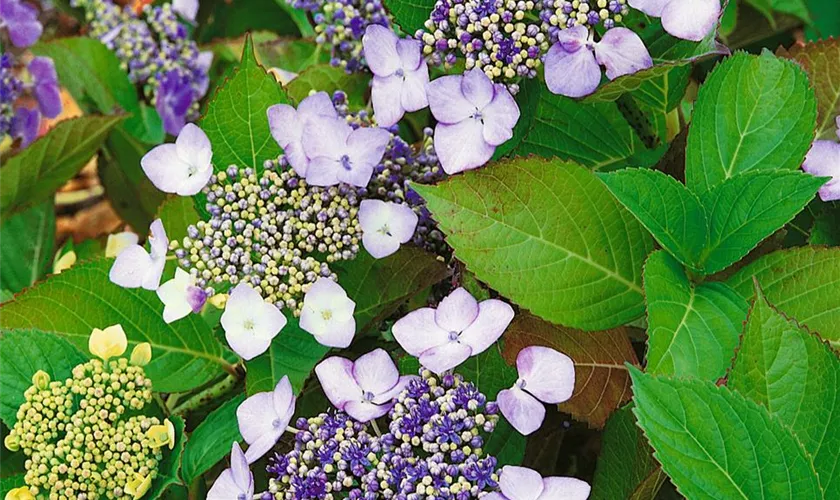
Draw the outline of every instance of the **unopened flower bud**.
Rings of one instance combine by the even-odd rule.
[[[147,342],[143,342],[135,346],[131,353],[130,364],[137,366],[144,366],[148,364],[151,359],[152,355],[151,345]]]
[[[49,387],[50,379],[50,375],[42,370],[38,370],[32,377],[32,383],[34,387],[41,391],[45,390]]]

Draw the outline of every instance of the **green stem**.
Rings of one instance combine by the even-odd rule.
[[[213,401],[233,388],[239,380],[238,377],[228,375],[216,384],[202,391],[195,394],[176,407],[171,410],[171,414],[180,416],[184,416],[188,413],[197,409],[204,405]]]

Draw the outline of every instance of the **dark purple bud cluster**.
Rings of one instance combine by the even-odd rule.
[[[45,57],[26,58],[29,62],[25,65],[10,52],[3,52],[0,56],[0,141],[6,142],[0,146],[0,152],[11,145],[11,140],[19,138],[24,147],[38,137],[42,117],[55,118],[62,112],[62,105],[57,75],[52,59]],[[36,102],[38,106],[22,105],[20,98],[27,97],[29,102]]]
[[[138,16],[130,6],[121,7],[108,0],[71,0],[71,5],[85,10],[89,26],[89,35],[100,40],[117,55],[132,82],[141,86],[145,98],[155,105],[164,122],[165,130],[174,135],[178,133],[185,122],[197,119],[199,111],[199,101],[207,91],[209,83],[208,73],[212,57],[211,53],[200,53],[195,42],[190,40],[188,28],[179,21],[169,4],[157,6],[146,5]]]
[[[488,402],[473,384],[464,381],[460,375],[446,375],[439,379],[426,370],[408,385],[389,414],[389,432],[382,435],[357,422],[342,412],[297,420],[294,449],[285,454],[275,454],[267,469],[271,477],[268,494],[278,500],[296,500],[313,499],[336,500],[340,498],[359,500],[389,499],[408,500],[428,498],[466,500],[497,489],[498,474],[496,458],[483,454],[482,447],[488,434],[492,432],[498,419],[496,404]]]
[[[23,83],[16,75],[14,69],[14,58],[11,53],[3,53],[0,57],[0,137],[10,135],[15,119],[15,102],[20,96],[23,91]]]
[[[361,232],[357,216],[359,199],[353,186],[341,185],[322,188],[309,185],[287,165],[285,157],[281,155],[277,160],[267,161],[260,176],[251,168],[229,167],[226,171],[213,175],[203,192],[207,199],[206,208],[210,218],[190,226],[181,248],[175,250],[180,266],[196,277],[196,284],[209,295],[245,280],[267,301],[298,314],[306,291],[320,276],[338,279],[328,265],[333,262],[353,259],[358,252]]]
[[[375,24],[390,27],[390,20],[381,0],[286,0],[291,6],[311,12],[315,23],[316,41],[319,45],[329,48],[332,56],[331,61],[332,66],[344,68],[349,74],[365,69],[365,65],[362,52],[362,38],[368,25]]]

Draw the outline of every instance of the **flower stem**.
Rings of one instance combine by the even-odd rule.
[[[171,414],[182,416],[204,405],[213,401],[234,387],[238,381],[238,377],[228,375],[219,382],[208,388],[195,394],[176,407],[171,409]]]

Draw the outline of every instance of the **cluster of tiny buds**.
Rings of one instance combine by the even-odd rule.
[[[26,456],[24,480],[31,496],[62,500],[88,500],[143,495],[157,475],[162,456],[162,443],[157,434],[162,430],[168,435],[167,427],[156,418],[137,414],[152,400],[151,383],[141,366],[132,366],[126,358],[103,361],[96,359],[77,366],[72,370],[72,377],[64,381],[52,380],[46,372],[39,371],[32,377],[33,385],[24,392],[25,402],[18,408],[17,421],[3,442],[10,451],[22,450]]]
[[[15,109],[14,105],[20,95],[24,89],[24,83],[15,75],[14,66],[14,57],[10,52],[5,52],[0,55],[0,139],[11,131]]]
[[[355,421],[343,412],[329,413],[296,421],[295,448],[286,454],[275,454],[266,469],[271,478],[266,496],[277,500],[332,499],[347,498],[356,500],[393,499],[401,500],[438,499],[462,500],[479,497],[497,488],[499,476],[495,457],[483,456],[482,447],[485,437],[494,430],[498,418],[496,405],[487,401],[474,385],[463,381],[460,375],[448,375],[438,378],[424,369],[420,376],[408,385],[389,414],[389,432],[381,435],[374,423],[374,434],[370,433],[368,426]]]
[[[329,265],[334,262],[353,259],[358,252],[361,233],[358,217],[358,197],[355,189],[345,185],[318,187],[309,185],[288,166],[285,157],[281,155],[278,159],[265,162],[263,172],[258,176],[254,169],[233,166],[213,176],[203,192],[207,199],[206,208],[210,218],[190,226],[181,246],[173,244],[180,266],[196,277],[196,285],[212,296],[216,287],[224,288],[226,283],[234,285],[246,280],[268,302],[298,314],[306,291],[320,277],[336,278]]]
[[[549,40],[541,28],[537,15],[542,6],[541,1],[525,0],[437,0],[429,18],[425,24],[425,30],[419,30],[414,36],[425,44],[424,53],[433,64],[453,65],[459,55],[466,59],[466,69],[481,68],[491,80],[511,83],[519,79],[535,77],[543,55],[549,47]]]
[[[621,23],[629,11],[627,0],[543,0],[543,8],[540,14],[540,18],[543,22],[543,28],[549,35],[552,42],[556,41],[559,30],[579,25],[595,27],[601,24],[607,29],[615,27],[617,23]]]
[[[294,7],[310,11],[315,25],[316,43],[331,50],[331,65],[343,68],[349,73],[363,70],[365,66],[363,58],[361,39],[368,25],[375,24],[390,27],[390,20],[381,0],[286,0]]]

